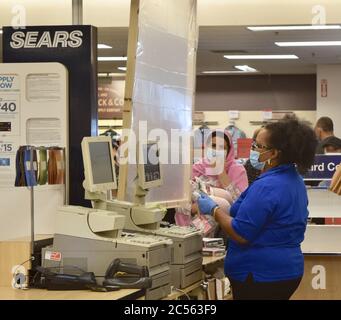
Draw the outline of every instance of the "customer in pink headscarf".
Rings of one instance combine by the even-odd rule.
[[[216,130],[211,133],[206,142],[205,152],[206,156],[202,159],[193,165],[192,174],[192,179],[199,178],[208,186],[209,192],[212,196],[225,198],[230,204],[239,197],[240,193],[246,189],[248,185],[248,181],[245,168],[234,159],[234,150],[230,135],[225,131]]]
[[[193,194],[192,199],[193,202],[190,210],[194,216],[199,212],[194,194],[202,191],[207,192],[214,201],[218,204],[220,208],[228,214],[231,205],[248,186],[248,181],[245,168],[234,159],[234,150],[231,138],[227,131],[219,130],[214,130],[207,138],[204,151],[206,156],[193,165],[192,170],[192,190]],[[186,225],[190,223],[190,217],[183,214],[183,209],[178,209],[175,218],[178,225]]]
[[[205,157],[193,165],[192,172],[192,182],[199,184],[201,191],[207,192],[210,196],[226,214],[229,214],[230,207],[233,203],[248,186],[248,178],[244,166],[238,163],[234,157],[235,153],[231,137],[227,131],[216,130],[211,132],[206,141],[205,148]],[[218,225],[208,234],[215,237],[223,237],[226,241],[226,235]],[[192,205],[192,214],[197,214],[199,210],[195,201]],[[209,223],[215,225],[214,220]]]

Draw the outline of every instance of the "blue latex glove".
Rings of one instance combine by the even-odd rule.
[[[197,201],[200,213],[203,214],[211,214],[213,213],[213,209],[218,206],[207,194],[203,193],[201,193],[200,196]]]

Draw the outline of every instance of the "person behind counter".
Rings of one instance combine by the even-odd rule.
[[[231,216],[226,215],[211,198],[202,193],[198,200],[198,205],[201,213],[210,214],[230,236],[228,252],[225,258],[225,272],[230,280],[234,299],[289,299],[300,283],[304,270],[304,261],[300,245],[304,238],[308,215],[308,201],[306,188],[300,173],[304,173],[313,164],[317,142],[314,132],[308,125],[296,119],[286,119],[278,122],[268,124],[260,131],[252,148],[251,154],[256,154],[263,172],[232,206],[230,212]]]
[[[328,117],[320,117],[316,123],[314,130],[317,138],[319,142],[316,150],[316,154],[324,154],[324,144],[329,138],[334,137],[334,125],[332,119]]]

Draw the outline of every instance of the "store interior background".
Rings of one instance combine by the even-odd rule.
[[[282,2],[269,0],[247,1],[198,0],[199,42],[197,60],[197,84],[195,110],[204,112],[204,120],[209,122],[209,127],[227,127],[229,120],[228,110],[240,110],[240,116],[235,125],[243,130],[249,138],[257,126],[251,122],[264,120],[262,110],[291,111],[313,124],[317,117],[325,115],[336,120],[336,135],[341,137],[341,125],[337,125],[337,119],[341,119],[341,109],[339,105],[341,98],[341,92],[338,88],[341,78],[341,47],[277,47],[274,41],[299,41],[340,40],[341,30],[287,31],[273,32],[275,31],[255,32],[248,30],[246,26],[267,25],[296,25],[317,23],[336,24],[341,22],[341,15],[338,0],[320,1],[319,6],[312,0],[300,1],[287,0]],[[98,43],[108,45],[112,49],[98,49],[98,57],[126,56],[127,49],[130,0],[83,0],[83,24],[91,24],[98,27]],[[6,1],[0,5],[5,10],[0,10],[0,27],[12,24],[16,12],[12,12],[13,8],[25,8],[27,25],[53,25],[72,24],[72,0],[21,1]],[[126,61],[115,61],[105,62],[98,61],[98,86],[109,86],[116,97],[115,106],[122,107],[124,91],[125,71]],[[222,56],[226,54],[296,54],[300,59],[292,60],[227,60]],[[109,119],[99,119],[99,134],[110,128],[120,132],[122,125],[120,111]],[[206,71],[237,71],[235,65],[247,65],[259,71],[250,73],[246,72],[234,74],[205,74]],[[320,79],[328,80],[328,96],[321,98]],[[167,51],[159,54],[167,55]]]
[[[323,47],[276,47],[274,41],[296,41],[341,40],[341,30],[258,32],[248,31],[247,26],[282,25],[341,24],[340,0],[287,0],[283,1],[265,0],[198,0],[199,42],[197,60],[197,83],[195,105],[195,111],[204,113],[204,118],[209,124],[210,128],[225,128],[229,122],[229,110],[237,110],[241,113],[235,124],[250,137],[263,119],[263,110],[284,111],[293,112],[313,125],[319,116],[330,116],[335,121],[335,135],[341,137],[341,46]],[[130,0],[83,0],[83,24],[90,24],[98,27],[98,44],[103,44],[113,47],[110,49],[98,49],[98,57],[126,56],[127,50]],[[15,18],[20,10],[25,9],[26,25],[73,25],[72,8],[72,0],[7,0],[0,2],[0,28],[17,22]],[[116,61],[106,62],[98,61],[98,87],[109,86],[115,95],[118,107],[122,107],[125,81],[125,71],[126,61]],[[303,289],[308,292],[311,279],[314,275],[310,273],[314,265],[326,265],[328,272],[328,295],[339,298],[339,255],[332,257],[323,254],[319,256],[310,256],[306,262],[307,287]],[[223,54],[296,54],[300,59],[292,60],[226,60]],[[120,112],[110,119],[99,119],[99,134],[111,127],[120,133],[122,126],[121,116]],[[315,238],[317,244],[325,243],[328,250],[340,241],[329,241],[334,235],[338,237],[340,232],[336,229],[330,233],[326,232]],[[259,72],[215,75],[203,73],[207,71],[237,71],[235,65],[248,65]],[[328,97],[321,97],[321,80],[328,80]],[[324,290],[314,291],[309,298],[324,297]],[[0,30],[0,64],[2,61],[2,35]],[[161,55],[167,56],[168,52],[160,52]]]

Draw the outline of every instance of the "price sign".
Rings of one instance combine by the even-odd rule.
[[[0,93],[0,129],[1,133],[5,133],[7,135],[20,135],[19,127],[20,123],[19,104],[20,99],[19,95],[15,94]]]
[[[16,111],[17,110],[17,106],[15,101],[0,101],[0,112],[3,113],[12,113]]]
[[[0,143],[0,152],[3,153],[13,153],[14,148],[12,143]]]

